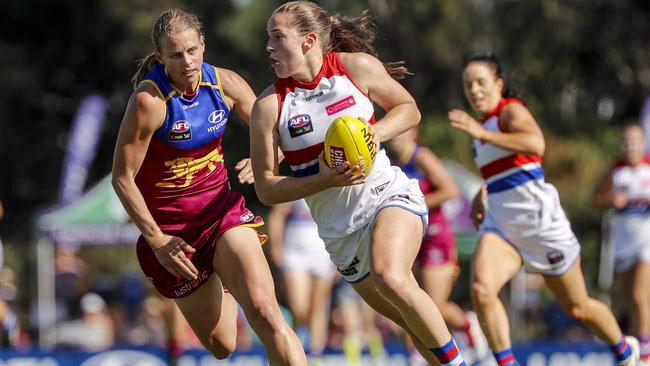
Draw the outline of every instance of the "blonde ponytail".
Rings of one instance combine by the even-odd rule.
[[[138,69],[131,79],[133,84],[133,88],[136,89],[143,80],[146,75],[155,65],[158,62],[154,51],[146,56],[143,60],[141,60],[139,64]]]

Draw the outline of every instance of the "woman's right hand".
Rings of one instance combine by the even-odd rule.
[[[184,253],[194,253],[196,250],[179,237],[167,235],[164,235],[151,246],[156,258],[163,267],[174,276],[181,276],[188,280],[192,280],[198,278],[198,271],[191,261],[187,257]]]
[[[454,109],[448,112],[448,118],[452,127],[463,131],[470,135],[473,138],[477,139],[482,140],[486,132],[482,125],[473,118],[466,112],[462,110]]]
[[[484,218],[485,211],[483,203],[479,201],[475,200],[472,205],[471,216],[474,225],[477,230],[482,222],[483,222]]]
[[[329,187],[340,187],[361,184],[365,183],[365,179],[366,177],[364,173],[360,173],[360,167],[356,166],[350,167],[348,162],[346,161],[343,166],[332,168],[328,166],[324,156],[324,151],[319,156],[319,172],[318,174],[322,182],[323,182]]]
[[[629,201],[626,192],[622,191],[616,191],[612,192],[612,206],[616,209],[620,210],[625,208],[629,203]]]
[[[475,196],[472,201],[471,206],[471,218],[476,229],[478,229],[480,225],[483,221],[485,217],[485,207],[483,203],[486,194],[487,194],[486,190],[486,186],[483,186]]]

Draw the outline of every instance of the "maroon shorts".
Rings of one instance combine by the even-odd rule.
[[[437,235],[429,235],[425,236],[422,242],[420,250],[417,257],[419,264],[423,267],[449,264],[458,265],[455,239],[452,233],[443,232]]]
[[[167,271],[158,261],[154,253],[142,236],[138,240],[136,249],[139,262],[144,273],[157,289],[160,294],[168,298],[179,298],[189,295],[204,283],[214,271],[213,264],[216,239],[226,231],[237,226],[244,226],[255,228],[262,226],[264,222],[260,216],[256,216],[246,208],[244,199],[240,193],[231,191],[227,198],[227,204],[222,205],[222,212],[217,213],[211,212],[215,217],[212,225],[202,229],[165,230],[164,226],[160,227],[165,234],[180,237],[191,246],[196,249],[195,253],[185,253],[199,272],[198,278],[194,280],[186,280],[181,276],[176,277]],[[258,235],[262,243],[266,242],[267,236],[258,231]]]

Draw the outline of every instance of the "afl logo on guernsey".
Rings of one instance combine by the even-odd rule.
[[[309,115],[305,114],[301,114],[291,117],[288,121],[288,127],[290,134],[292,138],[300,136],[313,131],[313,127],[311,119]]]
[[[190,140],[192,137],[191,131],[191,127],[190,123],[186,121],[181,120],[179,121],[175,121],[171,126],[168,138],[169,141],[179,141]]]

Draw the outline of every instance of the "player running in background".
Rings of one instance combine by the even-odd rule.
[[[296,201],[274,205],[269,213],[267,222],[270,245],[271,258],[275,265],[281,270],[289,308],[293,321],[293,326],[304,346],[308,349],[312,362],[322,354],[327,344],[329,312],[332,289],[337,273],[319,236],[316,224],[313,220],[306,202],[302,199]]]
[[[624,337],[611,310],[601,302],[589,297],[580,265],[580,246],[561,206],[556,188],[545,181],[541,160],[545,150],[545,141],[541,130],[528,109],[518,100],[509,96],[502,68],[497,58],[491,55],[481,55],[469,59],[463,70],[463,83],[466,98],[479,117],[479,122],[463,110],[449,110],[448,117],[452,127],[464,132],[472,137],[475,160],[486,182],[474,198],[472,214],[476,224],[480,225],[479,240],[473,259],[471,289],[474,306],[490,346],[499,365],[517,365],[511,349],[510,328],[507,313],[498,295],[503,286],[515,276],[522,266],[530,272],[543,274],[547,285],[565,311],[586,326],[609,345],[619,365],[638,365],[638,341],[632,337]]]
[[[641,356],[642,365],[650,365],[650,280],[650,219],[650,158],[646,154],[646,136],[640,124],[627,124],[622,130],[621,157],[611,168],[595,192],[593,199],[594,206],[602,208],[611,206],[614,210],[610,223],[609,238],[614,250],[615,271],[619,273],[619,279],[625,294],[624,301],[626,306],[630,301],[633,309],[632,318],[633,329],[640,341]]]

